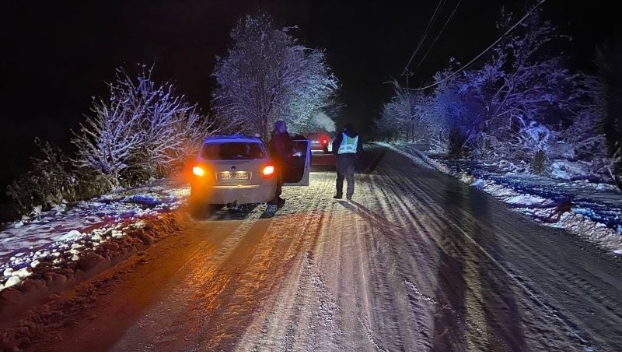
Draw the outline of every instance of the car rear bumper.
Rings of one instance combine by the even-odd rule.
[[[238,204],[259,203],[264,203],[274,199],[276,188],[276,183],[268,183],[270,184],[258,185],[233,185],[202,187],[194,186],[191,191],[191,196],[196,199],[201,199],[207,204],[227,204],[234,203]]]
[[[317,144],[312,143],[311,146],[311,151],[315,153],[328,153],[332,152],[332,148],[328,146],[320,145],[322,144],[316,143]]]

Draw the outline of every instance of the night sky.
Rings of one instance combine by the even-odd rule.
[[[306,46],[326,49],[328,63],[342,83],[341,99],[348,107],[343,116],[334,116],[339,122],[352,121],[363,133],[368,131],[369,123],[390,95],[391,89],[387,82],[396,78],[405,83],[401,73],[418,43],[438,2],[430,0],[412,1],[242,0],[126,0],[82,1],[9,1],[0,12],[0,117],[1,159],[0,189],[28,164],[28,157],[35,155],[33,139],[36,135],[69,150],[70,129],[76,129],[89,109],[91,96],[103,96],[107,91],[104,82],[114,79],[114,69],[120,66],[128,68],[137,63],[155,63],[155,79],[173,81],[179,91],[206,111],[210,108],[210,89],[215,84],[211,77],[216,55],[225,55],[229,41],[229,33],[240,16],[260,10],[270,12],[280,26],[299,26],[295,36]],[[466,64],[499,36],[494,26],[502,5],[517,10],[533,1],[464,0],[425,60],[419,63],[459,0],[446,1],[437,20],[410,67],[414,74],[410,79],[410,86],[419,86],[429,82],[433,73],[445,67],[451,56]],[[575,67],[589,71],[595,44],[616,36],[619,29],[612,2],[601,0],[587,2],[556,0],[547,0],[543,6],[545,17],[550,19],[567,34],[575,38],[572,53]]]

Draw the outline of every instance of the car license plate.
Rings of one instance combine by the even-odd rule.
[[[249,173],[247,172],[222,172],[220,173],[219,174],[219,180],[248,180],[249,178]]]

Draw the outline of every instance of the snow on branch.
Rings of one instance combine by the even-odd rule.
[[[87,116],[85,123],[81,124],[80,130],[74,133],[72,142],[77,148],[77,155],[74,161],[77,166],[91,168],[104,175],[112,188],[120,187],[120,173],[128,167],[127,162],[132,154],[139,146],[143,138],[137,127],[139,123],[139,115],[133,113],[122,100],[112,96],[109,102],[102,99],[95,100],[91,109],[92,114]]]
[[[325,62],[324,53],[319,50],[307,48],[297,43],[296,39],[290,34],[291,28],[276,29],[270,16],[265,13],[255,17],[248,15],[241,19],[231,33],[232,45],[225,57],[218,58],[216,67],[213,74],[218,85],[213,94],[214,108],[217,114],[227,121],[229,129],[250,134],[259,134],[266,139],[273,122],[280,119],[285,120],[292,126],[302,127],[308,124],[316,114],[329,104],[338,84]]]
[[[185,96],[176,94],[172,83],[157,85],[152,78],[153,67],[140,65],[140,72],[133,78],[122,69],[117,69],[116,81],[108,84],[110,96],[107,100],[100,98],[93,100],[91,111],[78,132],[74,132],[72,142],[78,149],[78,154],[74,161],[77,166],[93,169],[104,176],[112,188],[120,187],[124,181],[163,176],[178,167],[185,153],[197,148],[200,141],[215,128],[214,121],[198,114],[196,106],[186,102]]]

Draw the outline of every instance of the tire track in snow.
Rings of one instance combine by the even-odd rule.
[[[395,299],[395,290],[394,278],[391,274],[394,269],[394,263],[388,259],[394,257],[394,248],[387,246],[385,240],[375,229],[381,226],[381,220],[363,204],[371,204],[373,200],[370,193],[362,193],[362,204],[356,201],[344,203],[345,207],[356,215],[353,218],[355,231],[353,235],[357,242],[357,247],[360,248],[361,256],[367,264],[365,271],[360,274],[363,279],[361,290],[365,291],[368,286],[370,294],[366,295],[367,306],[357,317],[365,332],[370,345],[377,351],[383,351],[392,350],[395,345],[403,345],[404,335],[403,329],[408,330],[408,323],[400,319],[402,315],[393,306]],[[357,178],[358,184],[369,183],[364,174]]]
[[[289,230],[298,231],[299,237],[290,253],[296,255],[289,273],[283,280],[273,296],[265,306],[264,312],[256,317],[237,347],[237,351],[308,351],[337,350],[330,338],[321,341],[316,337],[339,336],[339,324],[335,323],[338,318],[333,297],[325,286],[321,273],[314,262],[314,248],[321,242],[322,228],[330,214],[326,212],[326,203],[333,194],[327,191],[329,183],[326,175],[319,174],[312,187],[303,189],[299,197],[305,199],[305,211],[295,209],[277,216],[274,221],[279,221],[279,217],[284,218],[279,229],[288,237],[292,236]],[[303,217],[294,222],[285,217],[297,214]],[[292,197],[285,193],[288,203],[292,203]]]
[[[474,247],[475,252],[471,251],[466,252],[462,251],[458,248],[453,249],[458,251],[458,257],[461,257],[464,262],[465,267],[464,272],[465,277],[471,276],[475,281],[476,285],[475,288],[467,287],[468,291],[465,297],[467,301],[473,301],[468,305],[472,307],[478,306],[479,307],[475,314],[471,313],[472,319],[476,319],[483,314],[484,306],[483,299],[479,293],[479,289],[482,285],[479,281],[477,271],[477,259],[474,253],[485,252],[481,246],[476,244]],[[387,206],[383,213],[389,218],[396,213],[396,208],[395,204],[400,204],[400,200],[406,195],[414,193],[420,194],[415,191],[419,188],[410,185],[404,188],[399,185],[406,184],[410,182],[408,179],[398,174],[392,174],[385,177],[387,184],[378,186],[379,189],[384,190],[385,195],[391,195],[386,198],[393,198],[389,203],[393,206]],[[433,214],[433,218],[444,219],[443,223],[449,221],[449,226],[452,229],[449,237],[442,233],[439,234],[451,241],[443,240],[437,243],[438,248],[442,248],[448,245],[455,247],[453,244],[458,237],[462,238],[463,234],[457,237],[455,229],[459,227],[441,213],[437,214]],[[438,206],[434,200],[425,194],[421,194],[422,199],[417,199],[417,201],[423,200],[428,209],[433,209]],[[472,337],[473,341],[480,340],[481,343],[482,338],[477,331],[483,331],[479,327]],[[391,237],[399,238],[399,236],[385,231],[384,236]],[[485,328],[487,326],[480,320],[479,325]],[[387,168],[379,167],[379,170],[392,170]],[[496,267],[503,268],[497,261]],[[404,218],[404,214],[399,214],[399,218]],[[385,189],[396,188],[391,192]],[[405,222],[406,226],[412,220]],[[431,273],[434,273],[434,270],[427,270]],[[404,257],[408,257],[408,253],[405,253]],[[445,228],[449,227],[445,224],[443,224]],[[402,244],[397,247],[403,247],[403,242]],[[484,337],[483,339],[493,339]],[[434,232],[439,229],[433,229]],[[386,259],[380,258],[381,261]],[[390,182],[395,180],[395,183]],[[405,226],[406,230],[409,227]],[[440,235],[436,234],[437,238]],[[438,222],[441,223],[440,219]]]
[[[548,316],[553,319],[553,323],[558,324],[562,330],[566,331],[567,334],[577,341],[580,346],[584,346],[585,350],[591,349],[590,343],[576,331],[576,326],[569,321],[565,316],[543,302],[534,291],[517,279],[516,276],[507,269],[507,263],[499,262],[492,253],[478,243],[474,237],[461,228],[465,225],[461,222],[460,226],[453,223],[453,227],[461,232],[467,241],[474,246],[486,256],[488,261],[493,263],[518,287],[525,293],[530,300],[543,309]],[[419,189],[428,194],[434,194],[439,192],[438,182],[432,182],[426,187],[426,182],[419,182],[416,184],[412,184],[413,190]],[[438,208],[439,203],[432,200],[429,203],[430,209]],[[453,220],[445,215],[439,214],[450,222]],[[464,216],[464,209],[459,209],[458,211]],[[445,177],[443,174],[437,177]],[[396,175],[391,175],[394,179]],[[398,163],[392,163],[394,166]],[[421,191],[417,194],[423,194]],[[426,188],[424,191],[422,187]]]
[[[373,227],[373,235],[375,246],[378,250],[371,252],[376,259],[377,268],[373,268],[375,275],[374,280],[379,282],[379,285],[385,287],[385,291],[382,305],[389,306],[383,310],[392,312],[395,327],[386,331],[379,330],[377,334],[391,336],[391,344],[387,344],[390,350],[398,349],[402,346],[418,346],[416,350],[420,350],[427,340],[425,330],[429,324],[425,321],[425,312],[410,315],[400,313],[412,309],[408,301],[408,295],[401,283],[402,277],[400,273],[408,272],[423,280],[428,272],[426,263],[427,241],[413,225],[413,216],[408,207],[396,194],[403,194],[393,190],[393,179],[385,180],[373,174],[366,178],[367,193],[368,197],[361,204],[357,204],[360,213]]]
[[[433,305],[432,311],[428,310],[420,313],[428,317],[427,324],[421,323],[422,329],[421,336],[428,337],[434,334],[429,331],[429,326],[434,324],[433,316],[441,311],[443,316],[453,317],[467,326],[466,333],[467,349],[482,349],[488,340],[495,339],[486,330],[486,324],[482,319],[484,308],[484,302],[479,290],[481,283],[477,268],[477,255],[467,246],[457,246],[458,241],[453,234],[455,225],[442,214],[436,211],[439,207],[438,201],[434,200],[425,193],[417,192],[417,179],[405,177],[405,173],[398,169],[385,168],[381,168],[384,178],[391,181],[387,185],[393,192],[393,203],[401,206],[405,215],[410,215],[405,226],[419,230],[430,228],[425,232],[429,235],[428,248],[424,259],[428,264],[423,272],[427,273],[424,287],[437,287],[438,285],[430,275],[436,273],[435,265],[443,265],[444,260],[431,266],[431,259],[438,256],[435,252],[447,253],[449,258],[459,258],[462,267],[459,279],[463,279],[466,284],[462,299],[458,304],[463,304],[468,308],[465,312],[461,312],[447,303]],[[442,295],[443,301],[449,302],[453,299],[443,291],[437,291],[435,295]],[[413,302],[413,308],[420,311],[423,307]],[[430,349],[429,343],[423,343],[420,347]],[[441,272],[437,280],[441,280],[445,273]],[[451,337],[459,341],[461,336],[455,335]],[[418,213],[411,212],[412,208],[417,208]],[[424,283],[420,277],[417,281]],[[409,236],[415,238],[421,236]]]
[[[443,229],[448,227],[437,214],[431,214],[430,210],[436,204],[424,194],[415,194],[413,184],[413,179],[405,177],[400,171],[383,166],[379,168],[379,179],[385,182],[381,185],[377,185],[385,199],[379,201],[387,215],[394,217],[393,221],[398,222],[402,232],[397,234],[385,233],[385,235],[395,237],[393,242],[401,260],[409,259],[414,253],[414,264],[409,268],[403,268],[402,272],[416,275],[415,281],[424,283],[424,287],[436,287],[437,278],[433,276],[436,272],[435,268],[437,260],[433,258],[438,257],[435,253],[442,249],[443,245],[436,237],[443,234]],[[435,307],[420,305],[411,301],[412,296],[411,292],[400,292],[410,300],[410,308],[414,313],[416,324],[412,330],[417,332],[418,336],[414,339],[419,351],[430,349],[431,329]],[[466,253],[461,254],[466,259]]]
[[[195,339],[203,323],[203,312],[206,306],[213,306],[218,304],[216,298],[231,288],[235,276],[225,275],[215,276],[236,253],[240,245],[245,239],[249,231],[257,227],[257,220],[260,214],[256,212],[251,214],[245,219],[227,223],[221,227],[219,222],[203,221],[195,223],[197,235],[215,239],[212,241],[205,241],[190,255],[185,265],[177,271],[186,277],[184,282],[173,288],[174,294],[167,299],[161,299],[130,329],[111,351],[134,351],[139,344],[142,351],[159,351],[163,349],[171,349],[182,350]],[[175,339],[174,336],[184,336],[184,339]],[[211,295],[204,294],[211,291]],[[206,263],[198,266],[197,263]]]
[[[541,230],[538,226],[521,221],[519,216],[504,210],[491,200],[483,216],[479,197],[453,179],[404,161],[391,152],[387,152],[370,174],[356,174],[357,185],[353,202],[333,201],[335,173],[313,173],[310,187],[283,189],[287,204],[272,219],[248,219],[266,224],[260,235],[251,233],[253,225],[216,250],[219,254],[210,259],[197,256],[203,266],[212,265],[211,275],[202,276],[206,269],[197,269],[195,291],[204,294],[218,285],[216,273],[224,266],[237,267],[237,272],[229,278],[223,278],[223,289],[188,305],[197,308],[211,300],[214,308],[201,318],[195,318],[189,341],[177,345],[193,351],[401,351],[462,350],[493,351],[508,350],[585,351],[591,347],[591,336],[577,331],[578,318],[567,312],[564,297],[555,294],[551,288],[573,288],[582,291],[594,289],[589,300],[605,299],[615,302],[616,287],[604,287],[595,279],[589,277],[591,266],[586,264],[582,270],[564,273],[569,264],[559,266],[557,253],[538,248],[536,244],[558,244],[559,240],[520,232]],[[596,321],[619,321],[618,308],[613,306]],[[454,348],[443,349],[443,338],[457,340]],[[615,283],[620,280],[600,273],[603,281]],[[511,328],[517,329],[524,341],[516,341]],[[205,310],[195,308],[194,315],[206,314]],[[614,346],[615,342],[604,341],[601,346]],[[561,251],[571,248],[561,243]],[[238,254],[249,258],[235,259]]]
[[[194,222],[194,231],[180,236],[186,243],[182,259],[177,260],[174,269],[185,263],[160,291],[153,289],[154,303],[119,342],[113,351],[350,351],[540,351],[622,351],[621,285],[619,266],[597,256],[560,231],[544,228],[529,222],[490,199],[448,177],[417,166],[387,151],[368,174],[358,174],[354,202],[333,201],[335,173],[313,173],[311,186],[284,188],[287,204],[272,219],[259,219],[260,212],[252,212],[243,220]],[[170,270],[165,259],[157,263]]]

